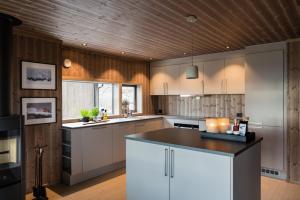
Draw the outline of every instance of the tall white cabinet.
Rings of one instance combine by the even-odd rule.
[[[274,47],[263,45],[256,49],[250,49],[246,56],[246,84],[245,107],[245,115],[250,117],[249,125],[249,129],[256,132],[256,134],[263,137],[264,139],[262,143],[262,167],[266,171],[272,170],[276,173],[266,175],[275,176],[279,178],[286,178],[285,159],[285,136],[284,138],[285,130],[285,87],[284,81],[285,69],[284,58],[285,44],[276,43]]]

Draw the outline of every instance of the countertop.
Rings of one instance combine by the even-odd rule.
[[[164,116],[156,115],[146,115],[144,116],[137,116],[125,118],[121,118],[109,119],[109,121],[104,122],[92,123],[88,123],[88,124],[81,122],[70,123],[66,123],[62,125],[63,128],[67,128],[71,129],[82,128],[88,127],[99,126],[103,125],[114,124],[128,122],[139,121],[143,120],[156,119],[162,118]]]
[[[208,139],[202,139],[199,130],[184,129],[172,128],[168,128],[149,132],[137,134],[129,135],[125,137],[127,139],[140,141],[153,143],[172,146],[182,148],[206,152],[223,155],[234,157],[238,155],[252,146],[262,141],[263,137],[256,137],[256,139],[248,143],[244,143],[227,141]]]

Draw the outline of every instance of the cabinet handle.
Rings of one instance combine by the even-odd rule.
[[[224,82],[224,80],[222,80],[221,83],[221,93],[225,92],[224,91],[224,86],[223,88]]]
[[[171,178],[174,178],[174,150],[171,150]]]
[[[227,81],[225,83],[226,87],[225,85],[226,89],[225,87],[226,91],[226,95],[228,92],[228,79],[224,80]]]
[[[94,128],[94,130],[107,128],[107,126],[99,125],[101,126],[96,127],[92,127],[93,130]]]
[[[168,168],[169,162],[168,164],[169,161],[168,150],[166,147],[165,152],[165,176],[168,176]]]
[[[168,95],[168,84],[169,83],[165,82],[165,95]]]

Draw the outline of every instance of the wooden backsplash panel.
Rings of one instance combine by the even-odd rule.
[[[190,116],[191,117],[195,116],[199,117],[230,117],[232,118],[236,116],[236,113],[244,113],[244,95],[206,95],[204,96],[181,97],[179,96],[152,96],[153,108],[155,113],[159,113],[159,110],[162,110],[163,114],[170,115]]]
[[[72,62],[72,66],[69,68],[62,68],[62,78],[65,80],[76,80],[89,81],[110,82],[121,83],[138,84],[142,86],[143,100],[143,113],[149,114],[150,110],[149,82],[149,63],[144,61],[126,60],[121,57],[115,57],[104,55],[99,53],[93,52],[86,50],[78,49],[70,47],[63,47],[63,59],[70,59]]]
[[[26,188],[27,192],[30,191],[34,183],[34,174],[35,170],[34,166],[35,158],[35,153],[33,147],[39,144],[48,144],[44,155],[43,180],[44,183],[52,184],[60,181],[61,167],[61,122],[62,120],[61,107],[61,52],[62,46],[59,40],[48,39],[26,34],[21,32],[15,32],[13,39],[13,52],[11,66],[12,71],[11,74],[11,81],[12,97],[11,110],[13,114],[21,114],[21,97],[57,97],[57,123],[46,124],[25,126],[24,130],[25,140],[25,158]],[[56,64],[57,66],[57,90],[22,90],[20,80],[21,64],[21,60],[33,61],[36,62]]]
[[[300,183],[300,42],[289,43],[289,49],[288,80],[288,112],[287,116],[288,124],[288,144],[289,160],[288,158],[289,166],[289,171],[290,181]]]

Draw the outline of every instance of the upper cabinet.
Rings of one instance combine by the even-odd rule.
[[[245,61],[244,57],[232,57],[218,59],[210,59],[210,60],[201,62],[199,61],[195,63],[198,67],[198,79],[186,79],[186,70],[190,65],[190,63],[182,64],[176,64],[167,66],[159,67],[151,67],[150,92],[151,95],[190,95],[213,94],[245,94]]]
[[[204,62],[204,94],[222,94],[226,92],[225,87],[225,74],[224,65],[224,61],[223,59],[221,60],[215,60]]]
[[[180,66],[178,65],[174,65],[174,66],[154,67],[151,68],[151,72],[150,74],[151,78],[150,85],[150,94],[153,95],[176,95],[180,94],[179,87],[179,74]]]
[[[189,64],[184,64],[180,66],[179,81],[180,85],[179,83],[180,94],[183,95],[196,95],[203,94],[204,83],[203,78],[203,63],[199,62],[194,64],[198,66],[198,79],[186,79],[186,69],[191,65]]]
[[[243,57],[237,57],[239,58],[234,58],[226,59],[225,62],[225,78],[224,82],[226,91],[224,91],[228,94],[244,94],[245,92],[245,58]]]
[[[163,67],[152,67],[150,71],[151,80],[150,81],[150,94],[153,95],[165,95],[164,84],[164,73]]]

